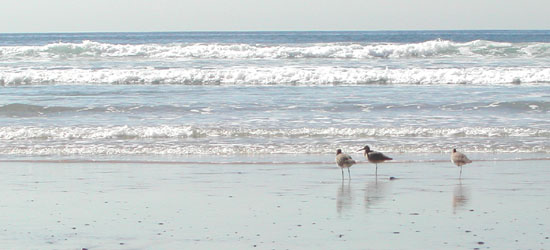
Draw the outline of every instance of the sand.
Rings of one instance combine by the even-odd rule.
[[[0,162],[0,232],[0,249],[271,249],[550,249],[550,160],[526,160],[521,161],[478,161],[464,167],[461,179],[457,167],[446,161],[426,162],[403,162],[379,164],[378,177],[374,177],[374,165],[362,162],[351,169],[352,180],[341,181],[341,172],[332,162],[279,164],[257,163],[228,163],[222,164],[186,163],[177,164],[125,162]]]

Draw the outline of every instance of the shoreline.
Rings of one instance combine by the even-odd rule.
[[[210,161],[200,160],[209,156],[189,157],[196,160],[152,160],[132,159],[133,157],[118,160],[112,159],[104,159],[94,160],[85,158],[79,159],[62,159],[40,159],[34,158],[26,159],[26,157],[11,159],[0,159],[0,163],[87,163],[92,164],[96,163],[109,164],[148,164],[171,165],[234,165],[238,164],[245,165],[307,165],[334,164],[334,160],[312,161],[314,160],[296,161],[284,160],[292,158],[297,155],[252,155],[224,156],[216,155],[212,158],[222,159],[227,158],[231,159],[240,158],[247,159],[248,161],[231,160],[229,161]],[[542,154],[538,157],[510,158],[494,158],[488,159],[470,158],[475,162],[503,162],[526,161],[550,161],[550,156],[541,156],[549,154]],[[383,163],[386,164],[411,164],[434,163],[441,163],[450,162],[450,156],[444,155],[447,159],[420,159],[404,160],[396,159]],[[359,155],[351,155],[360,165],[369,163]],[[325,154],[323,155],[308,155],[300,154],[306,158],[315,158],[319,157],[328,158],[332,158]],[[253,158],[265,158],[263,157],[274,158],[278,160],[266,161],[254,161]],[[430,154],[442,158],[443,154]],[[400,154],[387,153],[399,156]],[[511,154],[516,156],[522,154]],[[154,157],[158,159],[163,157]],[[482,155],[490,155],[486,153]]]

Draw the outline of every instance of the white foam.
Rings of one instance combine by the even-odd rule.
[[[381,58],[440,57],[461,55],[466,56],[484,56],[549,57],[550,43],[502,43],[487,41],[477,41],[462,43],[440,40],[433,40],[420,43],[369,43],[363,44],[341,43],[303,44],[298,45],[290,44],[278,44],[268,45],[204,43],[187,44],[183,43],[159,44],[112,44],[89,41],[84,41],[80,43],[56,43],[40,46],[6,46],[0,47],[0,60],[16,60],[38,58],[60,59],[69,58],[114,58],[121,57],[144,58],[167,58],[171,59],[180,58],[196,59],[201,58],[245,59],[262,58],[337,58],[344,59],[349,58],[358,59]]]
[[[13,145],[0,145],[0,155],[9,156],[112,156],[125,156],[138,155],[142,156],[153,155],[178,156],[185,155],[231,155],[254,154],[324,154],[331,155],[337,147],[347,152],[355,152],[358,146],[362,146],[365,143],[319,143],[314,145],[306,144],[280,144],[276,146],[267,144],[258,144],[242,143],[236,144],[219,142],[215,144],[206,145],[181,143],[177,145],[173,144],[113,144],[95,143],[91,144],[73,143],[66,143],[62,145],[52,145],[34,144],[11,146]],[[490,153],[550,153],[550,146],[543,144],[532,146],[525,144],[502,143],[489,146],[478,141],[458,144],[453,142],[437,143],[423,141],[412,144],[387,145],[386,143],[378,143],[375,150],[385,152],[414,153],[448,153],[452,148],[459,147],[465,149],[469,152]],[[389,142],[397,143],[391,139]]]
[[[481,68],[442,68],[438,69],[414,68],[401,69],[321,67],[311,68],[287,67],[263,67],[253,66],[245,68],[195,69],[173,69],[165,70],[143,69],[108,69],[94,70],[80,69],[58,70],[22,69],[0,69],[0,85],[30,85],[53,84],[170,84],[197,85],[336,85],[385,84],[469,84],[484,85],[507,84],[545,84],[550,83],[550,68],[519,68],[515,67]]]
[[[128,140],[151,139],[175,139],[209,137],[231,137],[254,138],[274,137],[303,138],[319,138],[342,137],[364,138],[369,137],[484,137],[550,137],[550,130],[545,129],[525,128],[483,127],[440,128],[418,127],[395,127],[373,128],[308,128],[284,129],[242,128],[238,127],[230,128],[204,128],[189,126],[169,126],[121,126],[73,127],[31,127],[27,126],[1,127],[0,132],[0,140],[15,140],[19,141],[36,140],[98,140],[123,139]]]

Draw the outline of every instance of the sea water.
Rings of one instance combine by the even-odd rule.
[[[550,31],[360,31],[354,32],[221,32],[0,34],[0,156],[4,159],[186,159],[197,156],[287,155],[333,155],[338,147],[349,153],[367,145],[378,151],[398,153],[449,153],[453,148],[472,153],[508,153],[547,156],[550,152]]]

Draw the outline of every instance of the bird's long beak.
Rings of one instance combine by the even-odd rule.
[[[356,152],[364,151],[366,149],[363,148],[359,150]]]

